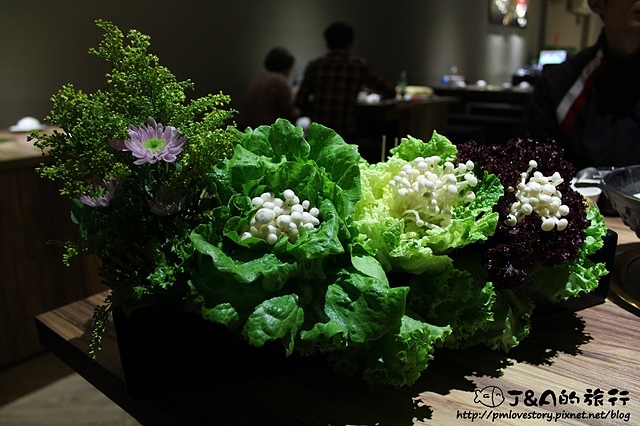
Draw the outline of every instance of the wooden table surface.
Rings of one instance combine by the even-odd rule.
[[[210,380],[213,389],[203,392],[190,393],[186,391],[159,399],[136,401],[129,399],[126,393],[116,343],[112,332],[106,337],[102,351],[94,363],[86,354],[92,312],[95,305],[101,303],[105,295],[99,294],[38,316],[36,322],[43,343],[91,383],[144,424],[220,424],[337,425],[484,424],[516,425],[527,424],[613,425],[640,424],[640,315],[625,309],[612,300],[575,312],[565,312],[536,319],[530,336],[518,347],[507,354],[480,347],[454,351],[436,350],[435,359],[423,375],[413,386],[397,389],[367,386],[361,381],[340,375],[323,366],[317,366],[299,372],[216,387],[214,379]],[[616,218],[606,218],[610,228],[619,232],[619,246],[640,243],[637,237]],[[495,396],[501,391],[507,399],[493,398],[495,407],[487,407],[477,398],[488,393]]]
[[[22,167],[26,165],[37,165],[49,159],[43,158],[42,150],[34,146],[33,143],[28,141],[29,132],[14,132],[4,129],[0,129],[0,170],[11,168]]]

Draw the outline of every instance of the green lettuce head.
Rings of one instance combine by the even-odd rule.
[[[361,164],[362,198],[358,203],[353,217],[360,234],[357,238],[374,252],[387,271],[399,270],[416,274],[441,271],[452,262],[448,254],[453,250],[486,239],[495,231],[498,215],[491,210],[503,192],[502,185],[494,175],[486,173],[475,174],[472,161],[455,165],[457,148],[445,137],[435,133],[428,144],[409,136],[391,151],[392,155],[387,161],[373,165]]]
[[[190,305],[207,319],[224,324],[254,346],[261,346],[272,340],[280,340],[289,355],[295,348],[304,353],[335,350],[357,343],[362,344],[379,338],[398,324],[404,312],[407,287],[390,288],[381,266],[364,248],[352,246],[353,225],[350,219],[360,195],[360,157],[355,146],[346,144],[335,132],[320,125],[311,125],[306,141],[301,128],[281,119],[273,125],[245,131],[233,156],[216,167],[211,175],[212,189],[222,205],[215,210],[212,221],[197,228],[191,235],[193,246]]]

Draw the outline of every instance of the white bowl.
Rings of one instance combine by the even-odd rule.
[[[12,132],[29,132],[33,130],[43,130],[47,126],[40,123],[39,120],[33,117],[23,117],[14,125],[10,126],[9,130]]]
[[[596,187],[580,187],[575,190],[585,197],[591,200],[595,203],[597,203],[602,191],[600,188]]]

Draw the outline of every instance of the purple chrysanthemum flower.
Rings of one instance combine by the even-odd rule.
[[[176,213],[183,208],[185,200],[181,195],[174,191],[165,189],[164,187],[161,187],[152,201],[148,200],[149,205],[152,213],[158,216],[168,216]]]
[[[164,127],[162,124],[158,124],[153,117],[148,117],[148,124],[137,127],[133,125],[129,125],[129,135],[130,139],[125,141],[119,140],[111,141],[110,145],[117,150],[126,151],[130,151],[137,159],[134,164],[139,165],[147,163],[153,164],[160,160],[167,162],[174,162],[182,150],[183,145],[186,141],[186,136],[179,137],[179,128],[171,126]]]
[[[97,208],[104,208],[108,206],[113,196],[118,183],[117,179],[113,178],[105,179],[95,177],[92,182],[93,184],[93,189],[87,194],[81,195],[77,198],[86,205]]]

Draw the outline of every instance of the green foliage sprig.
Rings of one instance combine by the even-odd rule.
[[[56,128],[52,133],[34,132],[29,138],[55,160],[37,169],[42,176],[62,183],[61,193],[72,198],[72,219],[77,223],[81,240],[61,243],[67,250],[65,259],[83,252],[96,254],[102,261],[101,275],[113,291],[106,303],[129,307],[147,303],[155,297],[179,294],[184,252],[183,244],[194,227],[210,218],[215,202],[208,192],[207,173],[223,159],[231,155],[238,137],[232,120],[236,112],[228,108],[230,97],[220,93],[189,100],[185,92],[195,87],[190,80],[178,81],[168,68],[160,65],[158,57],[149,53],[150,37],[132,29],[125,35],[111,22],[99,20],[95,24],[105,32],[99,47],[90,49],[89,53],[103,59],[110,64],[103,87],[94,93],[85,93],[70,84],[64,85],[52,98],[53,107],[46,119]],[[149,116],[165,128],[177,128],[180,138],[187,138],[175,161],[162,161],[133,164],[136,159],[130,150],[115,149],[112,142],[130,140],[130,127],[139,128],[147,123]],[[165,216],[151,213],[149,205],[163,194],[171,194],[179,201],[180,209]],[[110,306],[96,309],[96,322],[99,326],[94,335],[102,333],[110,310]],[[92,206],[82,201],[82,196],[102,197],[110,192],[106,205]],[[95,186],[97,181],[117,184],[115,191]],[[100,341],[93,341],[92,350],[99,348]]]
[[[42,167],[39,172],[45,177],[62,180],[64,186],[61,193],[73,196],[87,191],[90,187],[89,181],[94,176],[108,175],[119,179],[125,178],[132,173],[131,164],[108,145],[109,140],[127,138],[127,129],[130,124],[138,125],[146,123],[147,117],[152,116],[159,123],[180,128],[182,134],[188,137],[189,143],[185,148],[184,164],[172,178],[186,188],[191,187],[191,182],[202,178],[200,173],[230,154],[234,143],[233,136],[223,127],[234,116],[234,111],[223,109],[231,100],[224,94],[212,94],[187,102],[185,90],[195,87],[191,81],[177,81],[171,71],[159,64],[157,56],[147,53],[150,43],[150,38],[136,30],[130,30],[127,36],[128,45],[122,32],[112,23],[98,19],[97,26],[105,31],[104,38],[97,49],[93,48],[88,52],[112,63],[112,70],[106,74],[105,88],[87,95],[70,84],[65,85],[52,97],[53,107],[46,120],[63,130],[49,135],[37,132],[33,137],[37,140],[36,145],[45,150],[57,160],[55,164]]]

